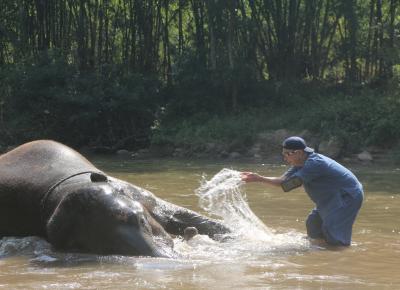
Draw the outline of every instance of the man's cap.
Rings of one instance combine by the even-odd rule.
[[[311,153],[315,150],[309,147],[308,147],[304,139],[300,137],[296,136],[293,136],[288,138],[283,141],[282,146],[284,149],[293,150],[302,150],[306,152]]]

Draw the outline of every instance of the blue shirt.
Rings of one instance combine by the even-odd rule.
[[[302,181],[305,190],[314,203],[322,218],[326,217],[336,209],[343,206],[343,196],[348,195],[355,197],[359,195],[363,195],[363,189],[361,184],[352,172],[337,162],[321,154],[315,153],[311,153],[302,167],[293,166],[285,174],[286,177],[299,177]]]

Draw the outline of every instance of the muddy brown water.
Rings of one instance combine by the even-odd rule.
[[[365,186],[365,202],[353,230],[353,245],[340,251],[310,245],[302,241],[305,231],[304,221],[313,205],[301,188],[288,193],[259,184],[248,184],[242,188],[252,212],[274,233],[271,237],[274,243],[247,240],[240,244],[229,244],[221,245],[205,239],[188,246],[178,239],[175,246],[187,255],[177,259],[109,256],[105,257],[54,252],[45,241],[32,237],[23,239],[9,238],[0,241],[0,288],[5,289],[400,289],[400,169],[394,166],[358,165],[349,165]],[[285,166],[256,163],[231,163],[182,160],[157,160],[139,161],[96,157],[91,160],[109,174],[148,189],[163,199],[205,213],[199,205],[199,197],[195,194],[204,173],[209,179],[223,168],[245,171],[252,170],[268,176],[280,175],[285,170]]]

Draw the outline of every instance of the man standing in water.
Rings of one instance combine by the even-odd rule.
[[[361,206],[363,199],[363,192],[362,185],[351,171],[335,161],[321,154],[315,153],[313,149],[307,147],[306,142],[300,137],[295,136],[285,139],[282,145],[282,154],[285,161],[292,167],[280,177],[266,177],[250,172],[245,172],[241,173],[242,180],[246,182],[260,182],[281,187],[286,192],[303,185],[305,190],[311,199],[316,205],[309,215],[306,222],[307,234],[309,238],[313,239],[324,240],[327,244],[337,246],[349,246],[351,243],[352,227]]]

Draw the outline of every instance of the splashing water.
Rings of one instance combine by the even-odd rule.
[[[33,237],[25,237],[21,238],[13,237],[3,237],[0,241],[0,258],[16,255],[16,254],[23,255],[31,255],[37,253],[42,253],[50,251],[51,247],[46,241],[38,237],[31,236]]]
[[[200,187],[196,192],[199,197],[200,206],[210,214],[222,218],[225,224],[234,230],[236,235],[244,237],[248,236],[248,230],[250,227],[258,238],[267,239],[275,232],[261,222],[257,216],[253,213],[248,204],[246,199],[246,195],[242,187],[244,183],[241,179],[240,172],[224,168],[209,181],[206,180],[204,176]]]
[[[222,220],[222,222],[233,230],[232,241],[228,243],[229,249],[224,244],[224,251],[228,251],[227,255],[231,256],[232,252],[241,257],[255,256],[277,254],[279,253],[304,251],[310,248],[309,242],[303,238],[303,234],[292,230],[285,233],[278,233],[264,224],[254,213],[250,208],[243,187],[244,183],[241,179],[240,172],[224,168],[213,177],[208,182],[204,176],[200,187],[195,191],[199,198],[199,204],[209,215],[217,217]]]

